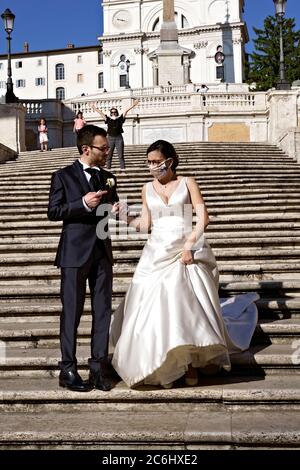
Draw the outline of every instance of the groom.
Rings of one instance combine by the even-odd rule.
[[[93,125],[87,125],[78,132],[77,145],[81,157],[72,164],[53,173],[49,197],[48,218],[52,221],[63,221],[63,227],[55,261],[55,265],[61,268],[61,299],[63,307],[60,322],[60,339],[62,359],[60,363],[59,385],[74,391],[88,391],[94,388],[107,391],[113,388],[109,378],[108,347],[108,339],[111,314],[112,280],[112,255],[111,240],[104,236],[98,238],[96,234],[96,226],[105,216],[95,214],[99,205],[101,214],[106,215],[111,206],[118,201],[115,176],[103,169],[109,152],[106,130]],[[77,331],[83,310],[86,292],[86,280],[90,287],[92,318],[91,345],[91,357],[88,362],[90,371],[88,383],[83,381],[77,371],[76,348]]]

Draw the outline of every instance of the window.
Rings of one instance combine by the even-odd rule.
[[[0,88],[6,88],[6,82],[4,81],[0,81]]]
[[[16,80],[16,87],[18,88],[25,87],[26,85],[26,81],[23,79],[19,79],[21,80]]]
[[[45,78],[41,77],[37,78],[35,80],[35,85],[38,86],[44,86],[45,84]]]
[[[77,74],[77,83],[82,83],[84,81],[83,78],[83,74]]]
[[[22,61],[17,61],[15,64],[16,68],[22,68]]]
[[[104,77],[103,72],[100,72],[98,75],[98,88],[104,88]]]
[[[38,59],[37,61],[37,65],[40,66],[42,65],[42,59]]]
[[[160,27],[160,20],[161,19],[157,18],[154,23],[152,27],[152,31],[159,31]]]
[[[3,70],[3,63],[0,63],[0,70]]]
[[[64,100],[65,98],[65,88],[61,87],[57,87],[59,88],[56,88],[56,99],[60,100]]]
[[[81,63],[82,61],[82,57],[83,56],[79,55],[77,57],[77,63]]]
[[[98,52],[98,64],[103,64],[103,52],[104,51],[100,50]]]
[[[56,80],[64,80],[65,78],[65,71],[64,64],[60,63],[58,64],[56,64]]]
[[[181,27],[182,29],[187,28],[189,28],[189,24],[187,18],[183,15],[181,15]]]
[[[188,27],[190,27],[187,19],[183,14],[176,12],[175,11],[174,18],[178,29],[190,28]],[[154,22],[152,27],[152,31],[159,31],[161,27],[161,22],[159,16]]]
[[[221,66],[217,66],[216,69],[216,78],[221,80],[221,82],[224,82],[225,78],[224,70],[224,66],[223,65]]]
[[[126,85],[126,83],[127,75],[121,75],[119,76],[120,78],[120,87],[125,87]]]

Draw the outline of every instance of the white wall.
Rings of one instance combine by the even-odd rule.
[[[56,88],[61,87],[65,87],[65,95],[66,99],[73,97],[79,96],[83,93],[90,95],[103,90],[98,88],[98,73],[103,70],[103,65],[98,65],[98,47],[96,46],[91,50],[84,48],[68,49],[57,51],[43,51],[39,54],[33,53],[14,55],[12,59],[12,77],[14,85],[14,91],[16,96],[21,99],[56,99]],[[0,56],[0,82],[6,82],[7,78],[7,59]],[[56,80],[55,66],[60,63],[64,64],[65,68],[65,80]],[[45,84],[41,86],[36,86],[36,78],[44,78]],[[16,87],[17,80],[25,80],[25,87]],[[6,87],[0,89],[0,96],[5,94]],[[78,82],[78,75],[82,74],[83,82]],[[17,68],[16,63],[22,61],[22,68]]]
[[[25,145],[25,108],[20,104],[0,104],[0,143],[18,153],[22,151],[26,150]]]

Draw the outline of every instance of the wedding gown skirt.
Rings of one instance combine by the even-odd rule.
[[[125,298],[114,314],[111,329],[111,342],[115,346],[112,363],[117,372],[128,386],[132,386],[143,383],[157,385],[170,383],[185,374],[189,363],[198,368],[213,364],[230,370],[230,353],[248,349],[257,321],[257,310],[254,302],[259,297],[255,292],[223,300],[223,313],[218,295],[218,273],[213,253],[204,237],[197,244],[194,254],[194,264],[184,265],[180,261],[186,231],[191,233],[189,216],[191,205],[186,178],[182,178],[171,197],[168,204],[164,203],[154,188],[151,182],[146,185],[146,201],[151,212],[152,222],[151,235],[146,244]]]

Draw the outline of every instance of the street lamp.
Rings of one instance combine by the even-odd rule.
[[[5,103],[14,103],[18,102],[18,98],[14,95],[13,88],[12,76],[11,63],[11,38],[10,36],[13,30],[14,26],[14,22],[15,16],[10,10],[11,9],[6,9],[1,16],[4,22],[4,28],[8,35],[7,37],[8,45],[8,57],[7,76],[8,74],[7,83],[7,89],[5,97]]]
[[[290,90],[290,83],[286,80],[285,75],[284,51],[283,46],[283,39],[282,30],[283,18],[285,14],[285,11],[287,0],[272,0],[274,1],[277,20],[279,25],[280,35],[280,58],[279,79],[276,88],[279,90]]]

